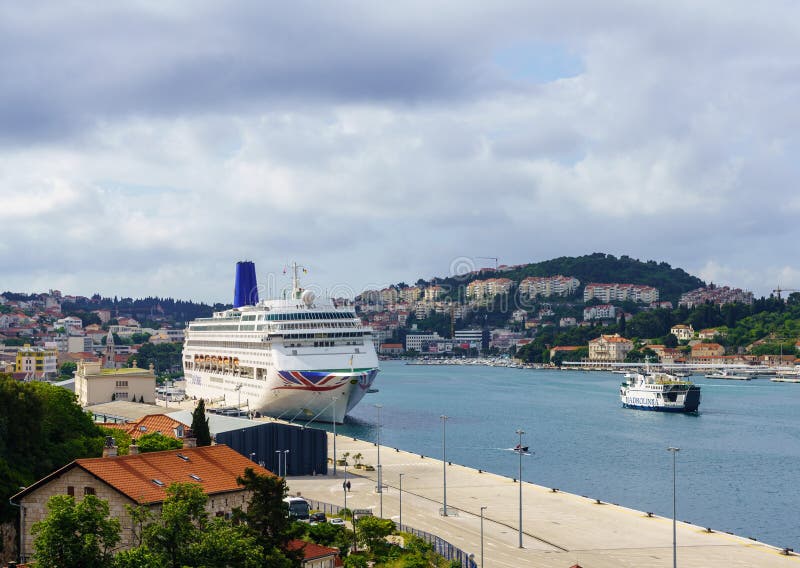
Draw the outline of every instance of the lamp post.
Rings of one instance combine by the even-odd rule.
[[[255,462],[256,453],[251,451],[250,456],[251,461]]]
[[[284,455],[284,477],[288,477],[288,455],[290,452],[289,448],[283,451]]]
[[[400,473],[399,476],[399,521],[400,529],[402,532],[402,485],[404,473]]]
[[[446,475],[447,458],[446,457],[446,422],[449,417],[445,415],[441,415],[442,425],[442,440],[443,454],[442,458],[443,464],[443,516],[448,516],[447,509]]]
[[[484,516],[484,512],[487,508],[485,505],[480,508],[480,539],[481,561],[481,568],[483,568],[484,564],[484,533],[483,526]]]
[[[333,406],[332,414],[333,432],[333,473],[335,477],[337,473],[337,462],[336,441],[337,437],[336,432],[336,419],[335,411],[336,413],[335,404],[336,397],[331,397],[332,402]]]
[[[347,485],[346,487],[347,481],[347,465],[345,461],[344,469],[345,467],[344,474],[344,480],[342,486],[343,486],[344,496],[344,509],[347,509]]]
[[[519,540],[518,547],[523,549],[523,536],[522,513],[522,453],[523,455],[522,436],[525,432],[521,429],[519,429],[515,432],[519,435],[519,443],[518,447],[519,459],[519,476],[518,480],[519,484]]]
[[[241,393],[242,383],[237,384],[237,385],[234,390],[236,390],[238,394],[237,415],[237,417],[240,417],[241,405]]]
[[[680,448],[674,447],[670,447],[666,449],[673,454],[673,568],[677,568],[677,559],[676,536],[676,456]]]
[[[379,515],[382,519],[382,468],[380,460],[381,438],[381,414],[382,404],[374,404],[377,410],[378,416],[377,447],[377,491],[379,495],[379,499],[380,503],[379,508]]]

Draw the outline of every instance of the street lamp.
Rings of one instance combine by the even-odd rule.
[[[335,403],[336,397],[331,397],[332,402],[333,406],[332,412],[333,434],[333,473],[335,477],[337,473],[337,462],[336,441],[337,437],[336,432],[336,419],[335,411],[336,413]]]
[[[670,447],[666,449],[673,454],[673,568],[677,568],[676,530],[676,456],[680,448],[674,447]]]
[[[250,456],[251,461],[255,462],[256,453],[251,451]]]
[[[237,391],[238,395],[237,416],[238,417],[240,417],[241,407],[241,393],[242,383],[237,384],[237,385],[234,390]]]
[[[342,483],[344,494],[344,509],[347,509],[347,463],[345,462],[344,478],[343,485]]]
[[[283,451],[284,455],[284,477],[288,477],[288,455],[290,451],[291,450],[287,449]]]
[[[519,455],[519,476],[518,480],[519,484],[519,540],[518,547],[523,549],[523,537],[522,514],[522,453],[523,455],[522,436],[525,432],[521,429],[519,429],[515,432],[519,435],[519,444],[517,448]]]
[[[484,512],[487,508],[485,505],[480,508],[480,538],[481,560],[481,568],[483,568],[484,564],[484,533],[483,526],[484,516]]]
[[[448,516],[447,510],[446,475],[447,458],[446,457],[446,422],[449,416],[443,415],[439,416],[442,420],[442,439],[443,455],[442,459],[443,463],[443,516]]]
[[[402,485],[404,473],[400,473],[399,476],[399,521],[400,529],[402,532]]]
[[[377,458],[377,491],[379,494],[379,499],[380,503],[379,508],[379,515],[382,519],[382,468],[380,460],[381,436],[381,414],[382,404],[374,404],[377,410],[378,416],[377,449],[378,447]]]

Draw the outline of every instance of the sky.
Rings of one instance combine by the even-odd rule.
[[[800,4],[791,1],[559,2],[211,2],[185,1],[0,3],[0,290],[36,292],[53,288],[69,294],[170,297],[231,302],[236,260],[254,260],[264,291],[285,282],[284,266],[295,261],[307,267],[306,283],[334,296],[491,265],[522,263],[601,252],[667,262],[709,282],[745,288],[761,297],[777,287],[799,289],[800,145]]]

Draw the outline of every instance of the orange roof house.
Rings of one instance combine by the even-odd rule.
[[[32,558],[33,550],[31,535],[31,526],[47,516],[46,504],[51,496],[61,494],[81,499],[86,495],[95,495],[109,503],[111,515],[120,519],[123,527],[131,526],[131,520],[125,505],[140,505],[157,509],[167,496],[167,489],[172,483],[185,482],[198,484],[208,497],[206,509],[210,515],[227,516],[237,507],[246,509],[250,498],[249,492],[236,483],[248,467],[263,475],[273,474],[224,444],[134,455],[81,459],[75,460],[36,482],[11,498],[14,503],[21,505],[24,512],[22,517],[21,554],[24,560]],[[121,549],[132,546],[130,531],[123,531]]]
[[[183,439],[188,428],[183,423],[164,414],[155,414],[145,416],[135,422],[123,423],[105,423],[101,425],[105,427],[119,429],[127,432],[133,440],[137,440],[146,434],[159,433],[165,436],[177,439]]]

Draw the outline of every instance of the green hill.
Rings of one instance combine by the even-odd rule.
[[[590,282],[603,283],[626,283],[653,286],[659,290],[661,299],[675,304],[682,293],[705,286],[703,281],[679,268],[673,268],[667,262],[641,261],[624,255],[618,258],[610,254],[595,253],[578,257],[561,257],[550,260],[518,266],[511,269],[497,272],[488,270],[463,276],[453,276],[431,279],[453,291],[474,280],[497,276],[505,277],[518,282],[527,277],[534,276],[542,277],[560,275],[577,277],[581,282],[580,294],[584,286]]]

